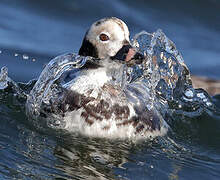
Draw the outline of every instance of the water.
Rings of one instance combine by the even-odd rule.
[[[183,92],[183,96],[170,99],[173,95],[170,90],[176,87],[172,82],[166,87],[168,91],[164,94],[159,85],[156,90],[158,95],[162,97],[158,103],[169,100],[170,106],[175,109],[172,118],[168,118],[172,128],[166,136],[140,142],[136,142],[86,137],[72,133],[37,128],[25,115],[25,96],[33,87],[36,81],[32,81],[27,84],[19,83],[17,87],[14,82],[26,82],[39,76],[44,66],[51,58],[69,51],[77,52],[86,29],[93,21],[105,16],[116,16],[128,22],[132,35],[144,29],[152,32],[159,28],[163,29],[166,35],[171,38],[178,48],[191,72],[219,79],[219,27],[219,3],[215,1],[184,1],[177,5],[175,1],[154,3],[153,1],[135,3],[131,1],[111,1],[104,5],[102,1],[94,1],[97,3],[83,2],[77,2],[70,0],[61,3],[57,1],[29,1],[9,2],[4,0],[0,2],[1,14],[1,28],[0,32],[1,42],[0,67],[7,66],[10,79],[8,78],[6,69],[2,69],[4,82],[0,87],[6,91],[0,93],[0,117],[1,121],[0,134],[0,179],[7,179],[145,179],[220,179],[220,135],[219,131],[220,123],[218,112],[213,109],[213,102],[220,107],[220,100],[218,96],[210,97],[202,90],[195,90],[190,87],[186,89],[178,89],[178,91]],[[158,54],[158,59],[163,60],[166,54]],[[164,88],[164,81],[154,81]],[[186,82],[187,88],[191,82]],[[87,5],[92,8],[89,11]],[[190,107],[196,108],[192,111]]]

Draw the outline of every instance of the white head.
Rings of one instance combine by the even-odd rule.
[[[88,56],[90,56],[101,59],[109,58],[109,57],[113,59],[114,58],[121,60],[126,58],[128,54],[129,54],[129,59],[129,60],[134,57],[134,56],[137,52],[133,50],[129,53],[129,48],[130,49],[134,49],[130,44],[129,35],[129,31],[127,25],[121,20],[117,18],[113,17],[109,18],[105,18],[98,21],[92,24],[90,28],[87,32],[85,36],[81,47],[79,51],[79,55]]]

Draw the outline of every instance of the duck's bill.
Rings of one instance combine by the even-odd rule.
[[[142,53],[137,52],[137,50],[130,45],[124,45],[116,54],[115,56],[111,57],[112,59],[119,60],[126,63],[126,64],[131,65],[136,64],[140,64],[142,63],[144,59],[144,55],[140,54]]]

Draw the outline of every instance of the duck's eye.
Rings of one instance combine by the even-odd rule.
[[[105,34],[103,33],[99,35],[99,39],[102,41],[108,41],[109,39],[109,37]]]

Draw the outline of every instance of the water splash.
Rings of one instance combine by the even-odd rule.
[[[73,69],[81,68],[87,61],[91,59],[91,57],[82,57],[78,55],[70,53],[67,54],[63,55],[57,57],[51,61],[50,62],[44,69],[34,87],[31,91],[27,99],[26,108],[27,106],[27,113],[33,117],[38,117],[40,114],[40,110],[42,103],[49,104],[54,97],[58,98],[57,97],[57,93],[58,95],[60,91],[59,87],[61,86],[55,82],[65,73],[65,72],[70,70]]]
[[[159,30],[152,34],[143,31],[135,36],[133,43],[141,52],[146,54],[148,58],[148,61],[146,65],[147,69],[144,70],[146,75],[145,78],[148,82],[148,87],[152,86],[151,87],[151,93],[154,98],[154,105],[162,112],[167,113],[168,109],[176,113],[182,113],[188,116],[192,117],[201,115],[205,111],[209,110],[212,111],[216,111],[216,108],[212,102],[210,97],[207,92],[201,89],[194,89],[191,80],[189,71],[181,55],[176,48],[174,43],[166,37],[166,35],[160,30]]]
[[[1,68],[0,77],[0,92],[5,92],[7,94],[11,92],[15,96],[19,98],[17,99],[26,99],[27,94],[20,88],[18,83],[14,82],[11,78],[8,77],[8,71],[7,67],[3,67]]]
[[[193,89],[189,71],[181,55],[176,48],[174,43],[166,37],[166,35],[160,30],[159,30],[151,34],[144,31],[134,36],[133,45],[146,57],[142,64],[130,66],[123,65],[122,71],[117,74],[115,83],[122,87],[129,102],[136,104],[141,104],[149,110],[155,109],[159,112],[158,115],[166,118],[168,113],[171,117],[173,113],[182,114],[191,117],[199,116],[204,112],[210,111],[215,112],[216,108],[208,94],[203,89]],[[68,72],[73,71],[72,73],[74,77],[78,76],[77,71],[85,65],[89,60],[93,63],[99,63],[96,59],[89,57],[83,57],[73,53],[69,53],[57,57],[51,61],[44,69],[35,85],[31,91],[27,96],[26,109],[28,115],[35,120],[42,116],[41,111],[44,108],[52,105],[55,107],[59,101],[62,101],[64,90],[71,89],[73,81],[63,82],[62,77]],[[3,68],[0,77],[1,83],[0,85],[1,89],[7,88],[10,83],[19,90],[17,91],[21,93],[18,86],[7,75],[7,70]],[[48,126],[56,126],[63,127],[62,122],[56,117],[52,117]],[[23,58],[28,60],[28,56]]]
[[[9,80],[8,75],[8,71],[7,67],[3,67],[1,68],[0,79],[0,90],[6,89],[8,86],[8,82]]]

